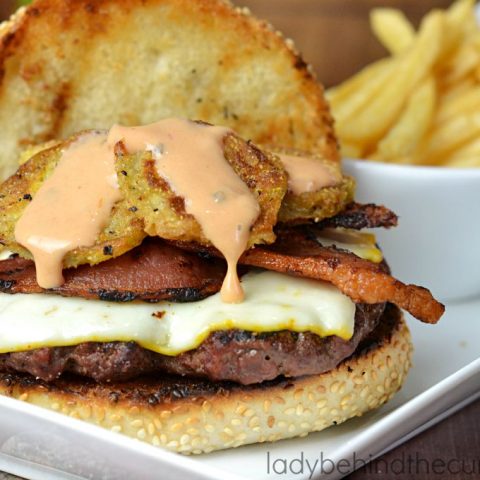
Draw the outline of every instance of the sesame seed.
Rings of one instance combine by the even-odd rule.
[[[367,386],[366,386],[361,390],[360,395],[361,398],[365,398],[367,395],[369,391],[369,387]]]
[[[240,405],[236,408],[235,413],[238,415],[242,415],[247,409],[248,408],[244,405]]]
[[[303,389],[299,389],[295,391],[294,395],[294,399],[297,401],[299,401],[301,398],[304,392],[304,390]]]
[[[181,430],[182,430],[183,426],[182,423],[174,423],[170,428],[171,431],[174,432]]]
[[[194,439],[193,437],[192,443],[191,441],[193,447],[200,447],[202,443],[202,438],[200,437],[195,437]]]
[[[325,399],[321,400],[316,403],[317,408],[322,408],[327,404],[327,400]]]
[[[259,417],[255,416],[253,418],[252,416],[248,423],[248,426],[251,428],[253,428],[259,425],[260,422]]]
[[[143,421],[139,419],[136,419],[130,423],[131,427],[136,428],[143,426]]]
[[[111,427],[111,431],[116,433],[120,433],[122,431],[122,427],[118,425],[114,425],[116,426]]]
[[[330,387],[331,394],[332,393],[336,393],[338,391],[339,387],[339,382],[334,382]]]
[[[137,433],[137,438],[143,440],[146,438],[146,433],[145,429],[141,428],[143,429],[140,429]]]

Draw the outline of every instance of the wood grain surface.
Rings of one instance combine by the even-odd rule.
[[[347,477],[348,480],[474,480],[480,479],[480,400],[473,403],[454,415],[393,450]]]

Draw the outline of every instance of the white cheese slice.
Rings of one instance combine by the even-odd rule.
[[[353,253],[364,260],[368,260],[375,263],[380,263],[383,259],[383,254],[376,244],[376,239],[373,234],[361,232],[355,230],[340,228],[327,229],[320,230],[320,233],[315,237],[322,246],[329,247],[333,246],[339,249],[345,250]]]
[[[197,347],[212,331],[236,328],[259,332],[288,329],[299,332],[311,331],[322,336],[336,335],[348,340],[353,333],[355,310],[355,304],[332,285],[319,281],[297,278],[274,272],[248,273],[242,280],[246,295],[246,301],[240,304],[229,304],[221,302],[220,293],[198,302],[179,304],[164,302],[153,304],[136,302],[128,303],[117,303],[41,294],[0,294],[0,353],[28,350],[45,346],[65,346],[88,342],[133,341],[150,350],[169,355],[174,355]]]
[[[3,250],[1,251],[0,252],[0,261],[2,261],[7,259],[14,253],[8,250]]]

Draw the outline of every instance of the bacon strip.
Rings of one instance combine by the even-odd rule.
[[[182,249],[152,238],[127,254],[92,267],[84,266],[64,271],[66,282],[59,288],[50,292],[68,296],[79,296],[106,300],[129,301],[137,299],[151,301],[169,300],[178,301],[195,301],[219,291],[226,270],[223,260],[198,256],[197,252],[203,252],[215,256],[221,256],[215,250],[192,244],[178,244]],[[433,298],[427,289],[413,285],[406,285],[391,276],[386,264],[377,264],[361,259],[354,254],[320,246],[309,233],[309,226],[279,230],[277,240],[274,245],[257,247],[246,252],[240,260],[242,264],[330,282],[357,303],[372,304],[390,302],[406,310],[423,322],[435,324],[444,312],[444,306]],[[17,258],[0,262],[0,291],[11,293],[36,293],[44,291],[36,284],[34,264],[30,261]]]
[[[94,266],[83,265],[75,269],[64,270],[65,283],[60,287],[47,292],[63,295],[114,301],[128,301],[137,300],[156,301],[167,300],[180,302],[200,300],[220,290],[226,270],[223,260],[215,259],[206,260],[193,253],[182,250],[158,240],[147,240],[140,246],[121,256]],[[8,293],[39,293],[46,292],[36,283],[35,267],[32,261],[16,257],[0,262],[0,291]]]
[[[239,261],[243,264],[286,273],[293,275],[326,281],[333,284],[354,301],[358,303],[377,303],[390,302],[407,311],[420,320],[426,323],[436,323],[443,314],[445,309],[443,305],[434,299],[429,290],[415,285],[406,285],[391,276],[388,268],[385,263],[377,264],[362,259],[353,254],[331,248],[325,248],[310,238],[307,231],[298,228],[280,231],[275,245],[257,247],[246,252]]]
[[[397,226],[398,220],[397,215],[386,207],[373,204],[365,204],[351,203],[341,212],[335,216],[321,221],[316,225],[320,228],[324,228],[328,227],[332,228],[339,227],[354,229],[358,230],[366,228],[377,228],[381,227],[386,228]]]

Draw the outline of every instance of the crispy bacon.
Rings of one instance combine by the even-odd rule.
[[[65,283],[60,287],[47,292],[68,296],[73,296],[113,301],[126,301],[137,300],[156,301],[167,300],[180,302],[200,300],[220,290],[226,269],[222,260],[200,258],[197,254],[178,249],[159,240],[146,240],[142,245],[121,256],[94,266],[83,265],[77,268],[64,270]],[[32,261],[17,257],[0,262],[0,291],[8,293],[41,293],[45,291],[36,283],[35,267]]]
[[[320,228],[333,228],[340,227],[359,230],[366,228],[377,228],[381,227],[386,228],[397,226],[398,220],[397,215],[386,207],[373,204],[365,204],[351,203],[341,212],[333,217],[323,220],[316,225]]]
[[[171,245],[157,239],[150,239],[141,246],[122,256],[92,267],[86,266],[64,271],[66,283],[52,292],[67,296],[77,296],[107,300],[128,301],[137,299],[151,301],[169,300],[178,301],[195,301],[219,291],[225,272],[224,261],[217,258],[221,255],[213,248],[203,247],[191,243]],[[423,322],[435,324],[444,312],[444,306],[433,298],[427,289],[413,285],[406,285],[391,276],[386,263],[377,264],[362,259],[351,253],[321,246],[314,238],[312,231],[316,226],[285,228],[279,230],[277,240],[274,245],[257,247],[245,252],[240,261],[241,265],[253,266],[297,276],[322,280],[333,284],[357,303],[373,304],[391,302],[404,309]],[[33,293],[44,291],[36,284],[34,263],[18,258],[0,262],[0,291],[11,293]],[[199,257],[199,252],[208,256]]]
[[[392,277],[385,263],[378,264],[362,259],[351,253],[321,246],[310,236],[307,229],[295,228],[280,231],[275,245],[258,247],[245,252],[240,261],[242,264],[259,267],[303,277],[313,278],[331,283],[357,303],[375,303],[390,302],[407,311],[420,320],[426,323],[436,323],[443,314],[445,309],[443,305],[434,299],[429,290],[415,285],[407,285]]]

